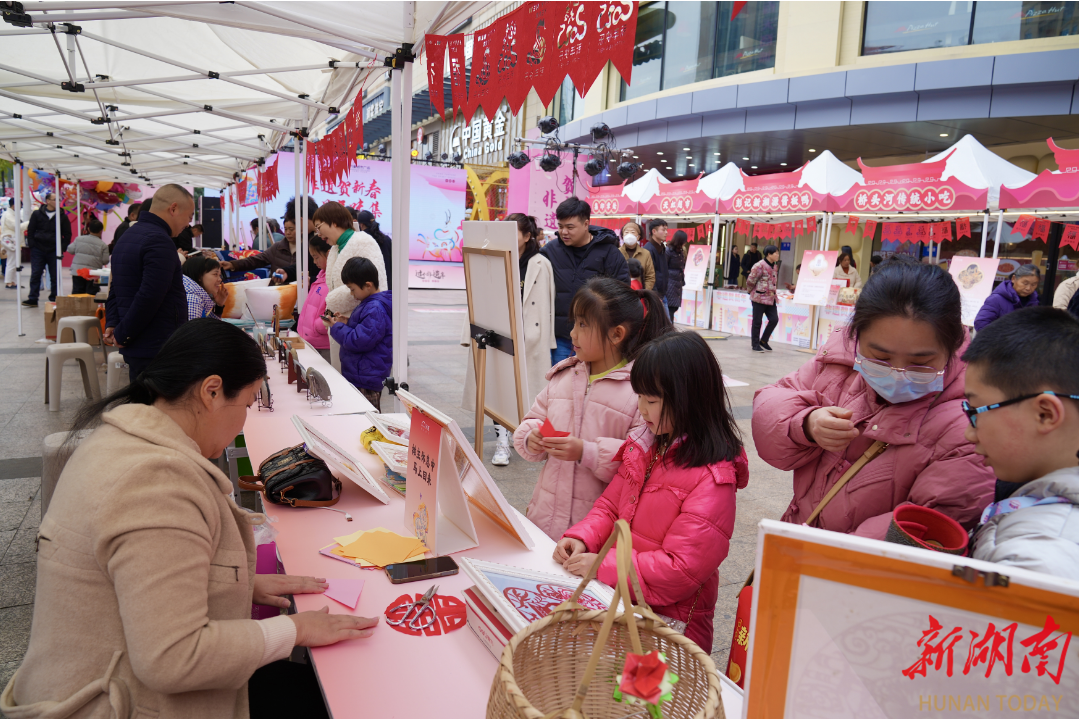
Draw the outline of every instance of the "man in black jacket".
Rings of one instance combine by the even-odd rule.
[[[628,264],[619,249],[617,235],[607,228],[589,225],[591,210],[589,204],[575,197],[569,197],[556,207],[556,216],[559,228],[559,239],[547,243],[540,251],[552,264],[556,291],[555,304],[555,332],[557,348],[551,350],[552,364],[556,364],[574,354],[569,332],[574,324],[568,313],[573,296],[588,279],[600,275],[608,276],[629,284]]]
[[[106,306],[106,328],[104,338],[106,342],[122,348],[122,354],[129,367],[131,380],[136,379],[156,355],[167,339],[188,317],[187,299],[173,237],[190,223],[194,210],[194,201],[190,193],[180,185],[170,184],[159,188],[149,204],[144,204],[137,223],[126,232],[122,241],[114,246],[111,258],[111,286]]]
[[[47,268],[51,287],[49,301],[55,301],[58,283],[56,266],[57,262],[56,214],[57,204],[55,193],[50,192],[46,196],[45,204],[33,212],[29,221],[27,233],[28,243],[31,249],[31,277],[28,298],[22,304],[27,307],[37,307],[43,273]],[[61,247],[65,249],[72,239],[71,224],[62,209],[60,213],[61,225]]]
[[[763,255],[759,252],[757,242],[752,242],[750,248],[744,255],[742,259],[742,269],[743,279],[748,276],[754,266],[763,259]]]
[[[666,253],[666,240],[669,230],[668,224],[665,220],[657,218],[649,221],[647,225],[648,240],[645,248],[651,253],[655,274],[655,283],[652,289],[658,294],[665,303],[669,280],[669,271]]]

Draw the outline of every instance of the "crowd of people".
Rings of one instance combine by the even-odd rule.
[[[536,220],[520,213],[506,218],[516,224],[531,408],[511,438],[523,460],[543,463],[526,515],[557,544],[553,558],[574,575],[585,576],[620,518],[632,525],[634,563],[645,600],[672,626],[709,651],[722,564],[728,553],[737,511],[737,494],[750,480],[746,449],[750,442],[763,461],[794,474],[784,521],[884,540],[897,508],[912,505],[937,511],[970,532],[970,553],[977,558],[1079,581],[1079,320],[1059,309],[1035,306],[1036,275],[1020,267],[973,340],[963,325],[960,291],[946,270],[899,255],[875,264],[857,299],[851,322],[830,335],[811,362],[754,394],[751,438],[734,422],[718,359],[699,333],[675,330],[671,319],[683,282],[685,233],[651,220],[642,249],[641,226],[628,222],[620,234],[591,224],[589,204],[571,197],[556,208],[560,236],[540,247]],[[95,429],[69,459],[42,524],[34,628],[22,665],[0,698],[0,709],[13,716],[52,715],[63,702],[123,706],[129,701],[169,716],[245,715],[265,715],[266,686],[311,687],[311,670],[283,661],[296,646],[319,646],[371,635],[378,620],[316,611],[250,620],[251,601],[287,608],[289,594],[324,591],[322,578],[254,574],[252,516],[235,507],[228,478],[211,462],[240,431],[267,371],[260,349],[243,331],[209,316],[221,297],[223,263],[196,254],[179,264],[173,239],[190,223],[194,203],[186,189],[163,186],[111,250],[113,284],[107,305],[107,335],[131,365],[131,385],[83,409],[73,429]],[[378,224],[357,231],[348,209],[332,202],[313,209],[310,229],[298,225],[294,202],[284,221],[286,232],[260,261],[295,275],[296,232],[307,232],[316,278],[298,328],[311,345],[338,357],[342,371],[375,405],[392,358],[392,304]],[[740,258],[754,310],[754,348],[766,352],[775,317],[778,249],[773,244]],[[614,583],[616,558],[610,553],[598,569],[600,582]],[[861,458],[870,457],[854,478],[830,492]],[[82,236],[73,245],[82,257],[97,247]],[[850,273],[854,259],[846,253],[836,272]],[[565,436],[540,431],[548,423]]]

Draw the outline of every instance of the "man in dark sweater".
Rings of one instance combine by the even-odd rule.
[[[191,220],[194,210],[194,201],[190,193],[180,185],[170,184],[158,189],[150,204],[144,204],[137,223],[126,232],[121,242],[114,245],[111,261],[110,291],[106,305],[106,320],[105,341],[121,348],[122,355],[129,366],[131,379],[135,380],[152,360],[169,337],[187,318],[187,300],[182,278],[182,272],[173,239]]]
[[[747,277],[754,266],[763,259],[763,255],[759,252],[757,242],[751,243],[750,248],[744,255],[742,259],[742,270],[743,278]]]
[[[589,204],[575,197],[569,197],[556,207],[556,216],[559,228],[559,239],[547,243],[540,251],[553,265],[555,292],[555,332],[557,348],[551,350],[552,364],[556,364],[574,354],[570,336],[573,320],[569,315],[570,304],[575,293],[590,278],[599,275],[609,276],[629,285],[628,263],[619,250],[617,234],[607,228],[589,225],[591,210]]]
[[[55,301],[57,292],[57,262],[56,213],[60,212],[61,228],[61,248],[66,248],[71,241],[72,233],[70,222],[63,211],[57,209],[56,194],[51,192],[46,195],[45,204],[33,212],[30,218],[27,231],[27,238],[31,251],[31,277],[28,297],[22,304],[27,307],[37,307],[43,273],[46,269],[49,275],[51,289],[48,301]]]
[[[648,237],[645,247],[651,254],[655,275],[655,283],[653,288],[665,302],[669,279],[668,262],[666,255],[666,240],[669,230],[666,220],[656,218],[646,224]]]

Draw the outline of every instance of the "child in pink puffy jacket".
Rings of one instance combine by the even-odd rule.
[[[633,357],[650,340],[673,330],[661,298],[652,291],[634,290],[619,281],[603,276],[590,279],[574,296],[569,313],[575,320],[571,334],[575,355],[555,365],[547,374],[548,383],[514,434],[514,446],[526,461],[546,461],[525,514],[552,539],[558,539],[567,528],[584,518],[611,479],[619,462],[614,457],[631,430],[643,426],[635,393],[629,381]],[[569,433],[563,437],[543,436],[539,430],[547,419],[556,431]],[[641,303],[642,298],[648,305],[647,319]]]
[[[298,332],[302,338],[321,354],[329,362],[330,345],[327,325],[320,319],[326,308],[326,296],[328,292],[325,275],[326,262],[330,245],[316,235],[309,237],[309,248],[311,257],[320,271],[315,282],[311,286],[298,320]]]
[[[712,649],[714,608],[718,597],[719,566],[726,557],[735,523],[735,492],[748,484],[748,463],[739,433],[731,415],[720,368],[707,343],[693,331],[662,336],[643,349],[632,370],[632,387],[639,395],[639,407],[645,426],[633,430],[614,458],[620,462],[617,473],[585,518],[570,528],[558,542],[554,557],[568,572],[585,577],[619,518],[630,523],[633,543],[633,561],[646,602],[671,625],[708,652]],[[615,553],[609,552],[598,570],[599,581],[614,585],[617,576]]]

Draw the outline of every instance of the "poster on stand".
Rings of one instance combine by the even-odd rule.
[[[822,251],[806,250],[801,261],[802,269],[799,274],[794,297],[794,301],[799,304],[810,305],[827,305],[832,288],[831,284],[839,252],[835,251]]]
[[[967,326],[973,326],[975,317],[993,290],[993,285],[999,262],[999,258],[987,258],[955,256],[949,265],[949,271],[959,290],[962,304],[962,323]]]
[[[690,289],[696,291],[702,291],[708,269],[710,246],[702,244],[693,244],[688,246],[688,250],[685,263],[684,274],[684,289]]]
[[[708,323],[711,306],[711,300],[712,288],[706,288],[696,292],[687,288],[683,288],[681,306],[675,313],[672,321],[677,324],[704,329],[708,328]]]
[[[989,719],[1041,715],[1056,717],[1079,717],[1079,644],[1072,636],[1079,628],[1079,583],[1014,567],[766,519],[760,522],[749,643],[744,716],[780,719],[908,719],[912,717],[968,716]]]
[[[833,333],[845,330],[854,312],[854,307],[849,305],[826,305],[818,308],[817,337],[817,347],[822,346]]]

